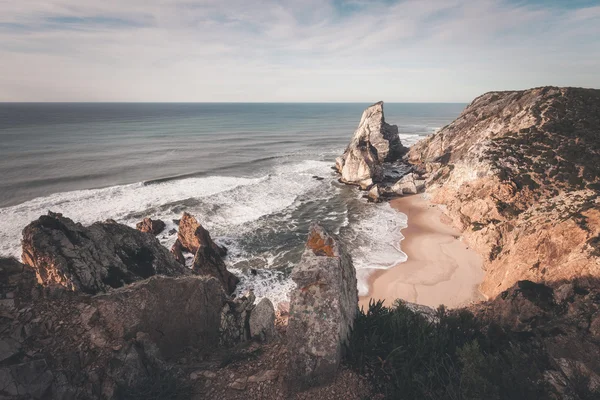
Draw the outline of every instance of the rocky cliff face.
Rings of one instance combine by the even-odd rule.
[[[487,258],[485,279],[480,288],[487,296],[495,296],[523,279],[539,282],[551,282],[583,276],[600,277],[600,90],[546,87],[522,91],[488,93],[474,100],[455,121],[435,134],[413,146],[408,154],[408,159],[427,180],[427,191],[435,202],[446,206],[447,212],[464,232],[464,236],[472,246]]]
[[[336,159],[336,168],[341,175],[341,182],[360,186],[364,191],[375,183],[382,181],[383,176],[382,163],[396,160],[400,158],[406,150],[401,144],[398,134],[398,129],[396,125],[390,125],[385,122],[383,111],[383,102],[378,102],[369,107],[364,111],[357,129],[354,134],[350,143],[342,156]]]

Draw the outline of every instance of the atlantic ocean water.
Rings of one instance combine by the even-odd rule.
[[[188,104],[124,103],[0,103],[0,256],[20,256],[21,231],[28,223],[49,211],[60,212],[77,222],[88,224],[109,218],[133,226],[144,217],[161,218],[167,223],[167,229],[157,237],[168,248],[175,240],[176,221],[185,210],[196,216],[218,242],[227,246],[230,251],[226,259],[227,266],[243,279],[238,291],[253,288],[258,298],[266,296],[277,302],[284,300],[292,284],[288,276],[291,269],[300,258],[310,223],[318,220],[329,230],[338,234],[350,249],[359,278],[359,292],[366,293],[365,276],[371,268],[388,268],[406,259],[399,246],[406,217],[384,204],[367,204],[358,189],[339,184],[332,168],[335,157],[342,153],[357,126],[363,111],[369,104],[345,103],[334,104],[200,103]],[[403,144],[409,145],[456,119],[466,104],[385,103],[386,122],[398,125]]]

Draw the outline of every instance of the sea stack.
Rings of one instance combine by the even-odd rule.
[[[383,102],[381,101],[368,107],[363,113],[358,127],[354,134],[350,143],[342,155],[336,159],[336,168],[341,175],[341,181],[348,184],[356,185],[366,190],[375,183],[380,182],[383,177],[382,163],[396,161],[408,150],[401,144],[398,134],[398,127],[385,122],[383,110]]]

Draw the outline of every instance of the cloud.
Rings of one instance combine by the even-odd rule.
[[[194,1],[190,0],[46,0],[0,1],[0,101],[372,101],[380,98],[389,101],[467,101],[485,91],[524,88],[548,84],[599,87],[600,83],[600,7],[587,4],[566,9],[537,2],[498,0],[363,1],[319,0]]]

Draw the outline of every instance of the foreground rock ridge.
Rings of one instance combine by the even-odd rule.
[[[23,249],[22,260],[35,270],[38,280],[45,285],[58,284],[74,291],[80,291],[91,294],[102,292],[141,280],[157,274],[176,276],[191,274],[189,270],[177,262],[152,234],[142,232],[110,220],[105,222],[98,222],[86,227],[56,213],[49,212],[24,228],[22,244]]]
[[[484,256],[486,274],[480,290],[493,298],[522,279],[548,283],[586,276],[600,278],[600,90],[571,88],[544,87],[524,91],[492,92],[476,98],[456,120],[433,135],[415,144],[408,154],[408,159],[420,173],[427,177],[427,190],[433,202],[445,205],[448,214],[462,231],[468,243]]]
[[[336,159],[336,169],[341,175],[341,181],[348,184],[357,185],[365,191],[374,184],[383,180],[383,172],[382,163],[396,161],[405,153],[406,149],[402,146],[398,134],[398,127],[385,122],[383,111],[383,103],[381,101],[370,106],[363,113],[359,125],[343,155]]]
[[[335,377],[341,363],[343,345],[347,342],[357,310],[358,296],[356,274],[351,258],[342,244],[329,234],[319,224],[313,224],[310,229],[309,237],[301,260],[293,269],[292,278],[298,287],[291,292],[290,307],[290,316],[287,331],[289,361],[288,384],[295,389],[302,389],[331,382]]]

